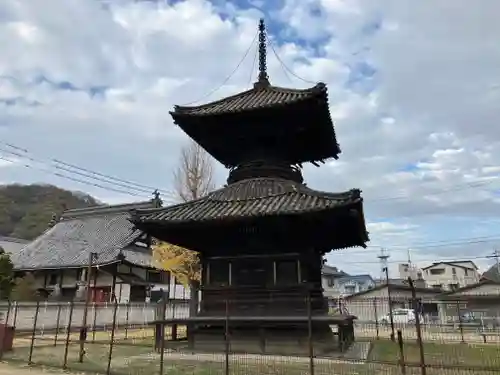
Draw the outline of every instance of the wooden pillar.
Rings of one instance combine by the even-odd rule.
[[[110,302],[118,301],[116,298],[115,291],[117,274],[118,272],[119,263],[116,263],[113,270],[112,281],[112,283],[110,297]]]

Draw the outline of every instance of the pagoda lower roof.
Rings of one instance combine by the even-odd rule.
[[[347,208],[362,204],[361,191],[356,189],[345,192],[337,193],[322,192],[311,189],[300,183],[278,178],[254,178],[236,182],[213,192],[202,198],[193,201],[159,209],[138,210],[133,215],[132,221],[140,227],[144,224],[174,224],[227,220],[236,220],[256,217],[290,215],[326,211],[339,208]]]
[[[207,116],[249,111],[265,108],[287,105],[313,98],[319,98],[327,101],[327,89],[325,83],[319,83],[311,88],[303,89],[298,89],[284,88],[270,85],[256,86],[249,90],[212,102],[198,106],[175,106],[174,111],[170,112],[174,119],[178,117],[191,116]]]

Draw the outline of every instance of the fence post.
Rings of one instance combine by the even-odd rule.
[[[13,321],[13,325],[14,329],[16,328],[18,312],[18,309],[19,305],[17,301],[15,303],[14,314]]]
[[[378,310],[378,302],[377,297],[374,297],[373,301],[373,305],[375,317],[376,338],[378,341],[380,337],[379,334],[379,329]]]
[[[312,327],[312,304],[311,291],[306,292],[308,293],[306,299],[307,306],[308,326],[308,344],[309,366],[309,373],[310,375],[314,375],[314,351],[312,335],[313,332]]]
[[[68,320],[66,328],[67,332],[66,333],[65,350],[63,362],[63,369],[67,369],[67,362],[71,333],[73,315],[74,307],[74,303],[73,299],[70,303],[70,308]]]
[[[112,326],[111,335],[109,346],[109,352],[108,357],[107,370],[106,374],[109,375],[111,370],[111,364],[113,351],[114,341],[116,326],[117,314],[118,306],[118,302],[115,298],[115,303],[114,307],[113,316]]]
[[[56,327],[54,341],[54,346],[57,346],[58,336],[60,325],[60,318],[62,306],[60,302],[58,305],[58,308],[56,320]]]
[[[165,342],[165,320],[162,320],[161,324],[161,330],[160,335],[161,339],[160,346],[160,375],[163,375],[164,362]]]
[[[417,302],[418,302],[416,294],[416,290],[412,279],[409,276],[408,281],[411,289],[412,297],[412,305],[415,315],[415,321],[417,338],[418,346],[419,344],[420,360],[421,374],[426,375],[426,370],[425,357],[423,343],[422,338],[422,334],[420,322],[420,316],[419,309],[417,309]]]
[[[225,326],[224,324],[225,332],[224,336],[225,338],[225,370],[224,375],[229,375],[229,352],[230,348],[229,339],[229,301],[226,295],[225,304]]]
[[[460,302],[458,299],[456,302],[456,308],[459,321],[459,327],[461,335],[461,342],[464,343],[465,343],[464,336],[463,323],[461,315]]]
[[[126,307],[126,318],[125,329],[125,333],[124,340],[127,340],[128,338],[128,328],[129,324],[130,308],[130,301],[129,301]]]
[[[404,375],[406,375],[406,369],[404,351],[404,346],[403,341],[402,332],[403,331],[399,330],[397,332],[397,338],[400,354],[400,359],[401,373]]]
[[[36,331],[37,322],[39,313],[40,303],[41,302],[37,301],[35,313],[34,318],[32,333],[30,348],[28,362],[29,365],[33,364],[32,363],[32,359],[33,351],[35,343]]]
[[[97,310],[97,305],[94,301],[93,306],[93,315],[92,332],[92,342],[95,342],[96,334],[96,328]]]

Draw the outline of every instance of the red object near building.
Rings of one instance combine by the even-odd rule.
[[[3,352],[11,351],[13,348],[13,344],[14,334],[15,330],[14,327],[1,323],[0,324],[0,350]]]
[[[92,288],[92,299],[91,297],[92,302],[97,303],[103,303],[108,301],[109,299],[109,288],[107,287],[98,288],[100,287],[96,288]]]

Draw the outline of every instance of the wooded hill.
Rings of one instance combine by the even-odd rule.
[[[102,204],[91,196],[84,193],[65,190],[55,186],[38,184],[26,185],[13,184],[11,185],[0,185],[0,236],[7,236],[30,240],[35,238],[45,231],[54,213],[60,215],[65,209],[82,208]]]

